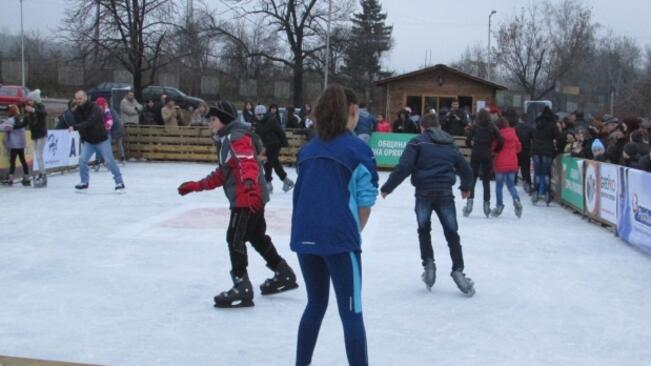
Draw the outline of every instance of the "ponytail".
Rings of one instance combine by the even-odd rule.
[[[357,104],[357,97],[353,91],[336,84],[327,87],[320,96],[313,112],[316,125],[316,130],[319,137],[325,141],[331,140],[347,130],[348,114],[349,106],[353,104]]]

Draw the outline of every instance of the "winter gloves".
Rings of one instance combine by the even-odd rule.
[[[178,193],[182,196],[192,192],[198,192],[203,190],[203,189],[200,182],[193,181],[189,181],[181,184],[178,188]]]

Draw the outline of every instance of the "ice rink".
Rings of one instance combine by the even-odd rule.
[[[214,165],[183,163],[129,163],[123,170],[127,193],[113,193],[113,181],[104,167],[100,173],[91,172],[90,190],[80,194],[72,188],[80,180],[77,172],[49,177],[49,188],[0,187],[1,216],[0,263],[0,354],[5,355],[111,365],[143,366],[148,365],[293,365],[296,333],[306,298],[296,258],[288,248],[292,193],[283,193],[276,177],[276,191],[266,209],[269,235],[300,278],[301,289],[269,297],[260,297],[257,286],[272,274],[250,247],[249,275],[256,289],[255,308],[222,310],[213,308],[213,295],[231,287],[225,234],[228,223],[228,205],[221,189],[180,197],[175,190],[180,182],[206,177]],[[432,226],[439,278],[431,293],[420,280],[421,270],[414,213],[413,187],[407,181],[385,200],[379,198],[363,236],[363,300],[370,365],[560,365],[651,365],[651,257],[633,249],[605,229],[589,223],[554,203],[551,207],[533,207],[526,198],[523,219],[516,219],[509,197],[501,219],[486,219],[477,203],[471,218],[459,217],[467,273],[476,283],[477,294],[472,299],[461,295],[450,278],[450,257],[436,220]],[[313,362],[315,366],[347,365],[341,328],[333,292],[330,306],[323,324]],[[481,184],[477,185],[477,196],[481,198]],[[457,212],[463,205],[458,196]],[[381,173],[381,184],[389,174]]]

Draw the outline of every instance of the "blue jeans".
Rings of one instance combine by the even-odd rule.
[[[551,166],[553,158],[549,156],[543,155],[533,155],[534,171],[535,175],[534,180],[534,187],[540,195],[544,194],[549,193],[550,188],[551,176]]]
[[[453,265],[452,270],[464,270],[464,263],[460,238],[458,234],[458,227],[454,197],[451,192],[443,192],[424,195],[417,195],[415,209],[418,226],[418,233],[422,262],[429,258],[434,259],[434,254],[431,239],[431,219],[432,211],[436,212],[443,230],[444,235],[447,241]]]
[[[497,205],[502,207],[503,203],[503,188],[505,182],[511,195],[514,200],[519,200],[519,196],[515,187],[516,172],[512,172],[508,173],[496,173],[496,191]]]
[[[302,272],[308,296],[308,302],[300,322],[298,334],[296,362],[296,366],[305,366],[311,364],[313,354],[321,324],[327,308],[330,289],[330,280],[332,280],[337,300],[340,317],[343,325],[346,350],[349,365],[358,366],[368,366],[366,334],[362,316],[361,297],[361,261],[360,252],[348,252],[335,255],[324,256],[298,253],[298,258]]]
[[[121,173],[113,157],[111,144],[111,140],[108,139],[104,141],[96,144],[85,142],[82,144],[79,162],[80,169],[81,183],[89,183],[89,175],[88,162],[91,156],[95,153],[98,158],[103,158],[107,166],[113,175],[114,180],[116,184],[123,184]]]

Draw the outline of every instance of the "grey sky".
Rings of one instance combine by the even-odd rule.
[[[479,42],[485,46],[487,41],[487,27],[488,15],[493,8],[499,12],[493,18],[494,24],[500,22],[528,4],[528,0],[458,1],[426,0],[380,0],[388,16],[389,23],[393,25],[395,46],[384,62],[386,67],[399,73],[413,70],[422,66],[425,60],[425,50],[432,50],[432,63],[449,63],[458,58],[468,45],[473,45]],[[593,7],[595,21],[614,30],[618,34],[630,36],[636,40],[642,47],[651,46],[651,0],[594,0],[583,2]],[[24,0],[25,30],[38,30],[44,35],[51,35],[62,17],[66,0]],[[0,15],[0,32],[19,33],[19,0],[0,0],[2,11]],[[218,0],[206,0],[211,4],[226,11],[225,6]],[[185,0],[175,0],[184,5]]]

